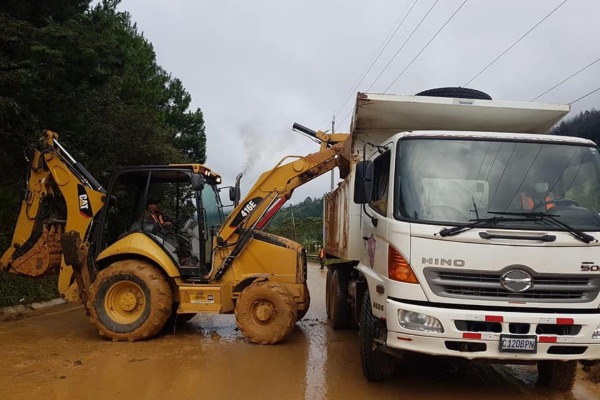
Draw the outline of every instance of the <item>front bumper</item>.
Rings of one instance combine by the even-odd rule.
[[[386,344],[388,348],[410,351],[439,356],[451,356],[472,359],[500,360],[517,362],[543,360],[600,360],[600,339],[592,339],[593,332],[600,324],[600,311],[596,314],[579,314],[567,313],[555,314],[528,312],[514,312],[476,311],[465,309],[454,309],[408,304],[388,298],[386,302],[387,337]],[[444,329],[444,333],[431,333],[405,329],[399,325],[398,310],[403,310],[426,314],[438,318]],[[500,339],[500,335],[516,334],[537,336],[537,349],[535,353],[500,352]]]

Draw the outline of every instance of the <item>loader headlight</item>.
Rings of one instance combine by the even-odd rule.
[[[424,332],[441,333],[445,332],[442,325],[438,319],[434,317],[430,316],[426,314],[403,310],[398,310],[398,317],[400,326],[406,329]]]
[[[600,324],[595,330],[592,335],[592,339],[600,339]]]

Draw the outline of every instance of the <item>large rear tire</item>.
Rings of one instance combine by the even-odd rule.
[[[389,378],[393,372],[393,363],[389,355],[381,351],[381,345],[374,340],[384,340],[385,336],[385,328],[382,321],[373,315],[371,307],[370,297],[367,292],[363,298],[361,314],[359,324],[359,337],[361,361],[363,372],[368,381],[376,382],[380,382]]]
[[[348,299],[348,278],[343,274],[341,270],[337,269],[332,272],[332,275],[330,293],[330,318],[333,329],[343,329],[351,327],[352,323],[351,314],[351,308]]]
[[[292,331],[297,320],[297,308],[292,293],[280,283],[268,281],[262,281],[251,284],[244,289],[237,300],[235,311],[237,325],[245,336],[251,341],[258,344],[276,344],[285,339]]]
[[[537,363],[538,373],[538,385],[554,390],[564,392],[572,390],[576,379],[577,361],[565,361],[567,362],[551,360],[553,361],[540,361]]]
[[[331,268],[327,268],[326,281],[326,293],[325,297],[326,307],[326,311],[327,319],[331,319],[331,308],[332,286],[332,270]]]
[[[90,293],[87,306],[90,312],[91,323],[97,328],[100,335],[110,338],[114,341],[134,341],[152,338],[162,330],[170,316],[172,311],[173,299],[170,287],[166,279],[160,271],[150,263],[145,261],[132,259],[128,260],[117,261],[99,273],[90,288]]]

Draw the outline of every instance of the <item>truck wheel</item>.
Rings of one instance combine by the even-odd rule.
[[[251,341],[258,344],[272,344],[279,343],[290,334],[297,320],[297,309],[293,296],[287,288],[280,283],[269,281],[262,281],[247,286],[241,293],[236,303],[235,310],[237,325],[245,336]]]
[[[297,321],[299,321],[305,317],[310,307],[310,300],[311,302],[310,293],[308,287],[308,286],[305,282],[304,286],[304,290],[306,294],[306,308],[305,308],[301,310],[297,310]]]
[[[368,381],[376,382],[380,382],[389,378],[393,371],[393,363],[389,355],[380,350],[380,346],[374,339],[384,339],[385,327],[382,326],[382,321],[373,315],[371,307],[370,297],[367,291],[363,299],[361,315],[359,323],[359,338],[361,361],[363,372]]]
[[[124,260],[115,262],[98,274],[90,289],[90,294],[88,302],[91,323],[96,327],[101,335],[108,337],[115,341],[133,341],[151,338],[160,332],[171,315],[173,300],[171,290],[165,277],[149,262],[138,260]]]
[[[331,296],[332,290],[332,270],[329,268],[327,268],[326,283],[326,297],[325,301],[326,303],[326,311],[327,319],[331,319],[331,300],[332,294]]]
[[[484,92],[477,90],[468,88],[456,87],[446,87],[442,88],[436,88],[423,91],[416,94],[416,96],[425,96],[436,97],[455,98],[477,99],[486,100],[492,100],[491,96]]]
[[[577,361],[559,361],[554,360],[550,361],[540,361],[537,363],[538,373],[538,385],[549,388],[553,390],[565,392],[570,391],[573,387],[575,382],[577,367]]]
[[[339,269],[335,269],[332,274],[330,293],[330,318],[333,329],[343,329],[351,326],[351,309],[348,300],[348,288],[347,279],[344,279]]]

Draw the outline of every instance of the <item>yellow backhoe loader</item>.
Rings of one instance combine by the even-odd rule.
[[[46,130],[39,146],[32,152],[26,190],[10,247],[0,259],[0,269],[36,278],[59,270],[59,293],[67,301],[83,303],[92,323],[102,335],[116,341],[133,341],[151,338],[177,319],[188,319],[197,313],[235,313],[238,327],[250,341],[261,344],[274,344],[283,340],[308,310],[310,298],[306,282],[306,257],[304,249],[298,243],[262,231],[297,187],[337,167],[346,168],[341,155],[347,135],[315,132],[296,124],[294,128],[312,136],[321,142],[320,150],[306,156],[291,156],[283,159],[272,169],[262,174],[243,200],[239,198],[239,175],[235,187],[230,187],[230,197],[236,206],[225,219],[219,192],[220,176],[204,165],[194,164],[125,167],[114,170],[106,189],[60,145],[56,133]],[[160,203],[160,221],[148,207],[148,202]]]

